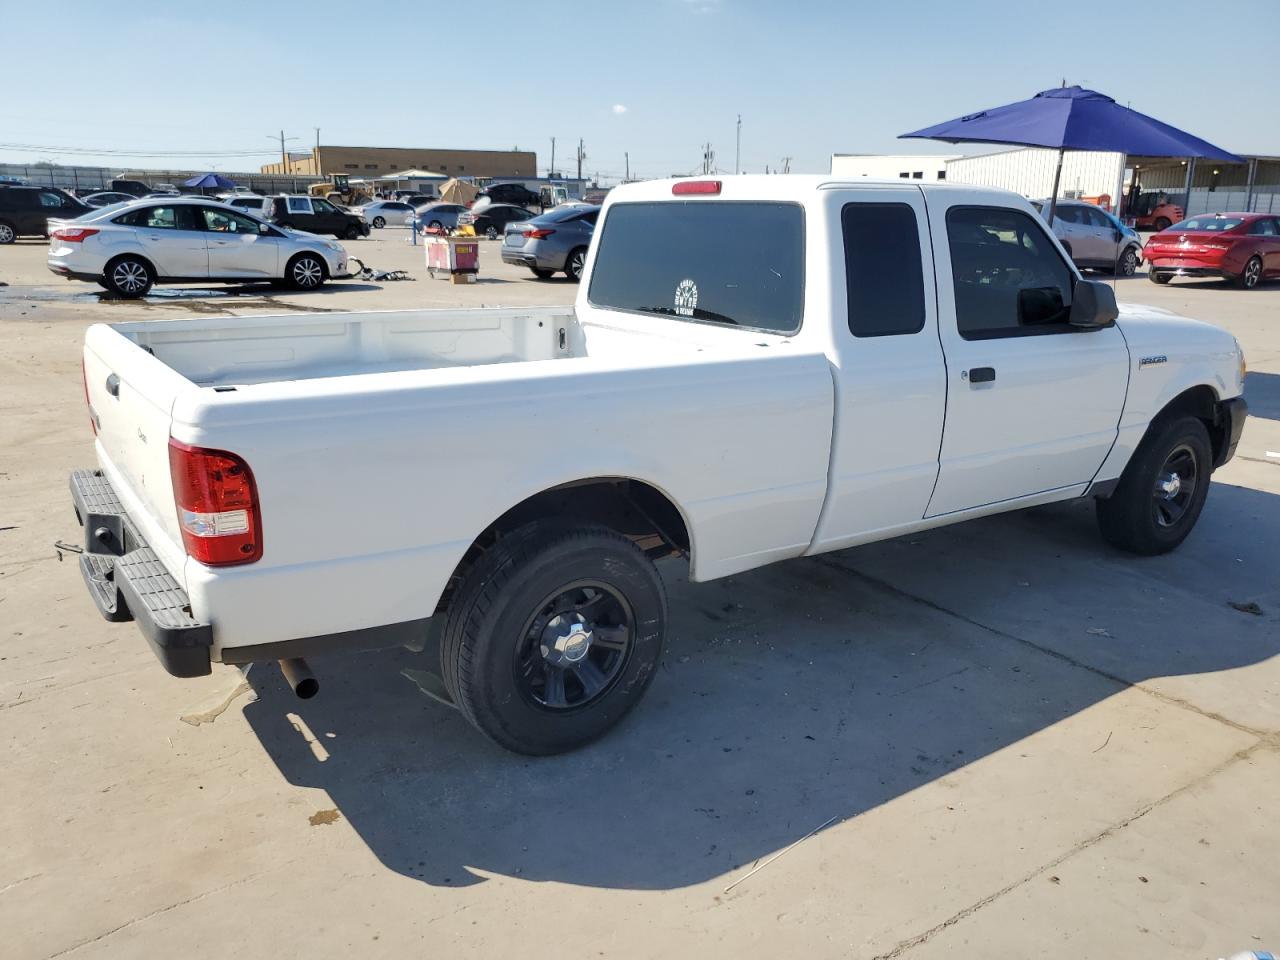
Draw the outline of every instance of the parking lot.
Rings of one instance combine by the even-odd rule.
[[[80,342],[89,323],[199,315],[571,303],[579,288],[562,277],[543,282],[499,262],[496,244],[482,241],[480,282],[462,286],[431,279],[404,229],[345,244],[374,269],[409,271],[410,282],[342,281],[305,294],[262,287],[164,287],[140,302],[109,299],[94,285],[57,279],[45,267],[46,242],[22,240],[0,253],[0,723],[7,754],[0,800],[0,954],[15,958],[296,956],[639,957],[764,955],[822,957],[1217,957],[1280,946],[1280,870],[1274,824],[1280,774],[1280,282],[1245,292],[1216,281],[1118,280],[1117,296],[1219,324],[1240,339],[1247,357],[1250,416],[1236,458],[1218,473],[1200,524],[1177,552],[1145,560],[1109,550],[1097,535],[1091,502],[1041,507],[695,585],[668,561],[672,625],[663,666],[644,704],[615,732],[577,753],[536,761],[502,751],[419,687],[420,656],[403,650],[317,658],[321,696],[299,702],[272,667],[181,681],[166,676],[133,624],[104,623],[86,596],[74,558],[56,545],[80,540],[65,477],[95,460],[80,378]]]

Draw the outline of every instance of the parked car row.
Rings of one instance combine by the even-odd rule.
[[[1280,277],[1280,216],[1245,213],[1215,213],[1188,218],[1151,237],[1146,244],[1144,255],[1149,264],[1148,277],[1153,283],[1166,284],[1175,276],[1216,277],[1230,280],[1243,289],[1252,289],[1265,279]]]
[[[561,270],[574,282],[580,281],[585,265],[588,250],[601,207],[567,206],[558,208],[526,221],[513,221],[506,225],[501,253],[502,262],[528,267],[538,279],[548,279]]]

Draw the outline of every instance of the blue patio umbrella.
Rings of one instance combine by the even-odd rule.
[[[1077,86],[1063,87],[1040,92],[1030,99],[988,109],[899,136],[938,140],[952,143],[975,142],[1049,148],[1059,150],[1048,222],[1053,223],[1064,150],[1104,151],[1132,155],[1208,159],[1239,164],[1242,159],[1202,139],[1119,104],[1106,95]]]
[[[194,177],[183,182],[183,186],[203,189],[207,188],[230,189],[236,186],[235,182],[216,173],[212,172]]]

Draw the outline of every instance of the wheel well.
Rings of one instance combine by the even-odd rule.
[[[437,613],[445,609],[468,570],[484,552],[503,536],[532,521],[555,518],[598,524],[616,531],[632,540],[654,559],[675,555],[689,556],[691,548],[689,532],[682,513],[665,494],[647,483],[626,478],[609,477],[578,481],[548,489],[526,499],[507,511],[490,525],[474,540],[453,572],[437,606]]]
[[[329,268],[325,257],[313,251],[307,250],[303,250],[290,257],[287,263],[285,271],[286,277],[292,269],[293,265],[298,258],[305,255],[309,255],[316,259],[320,264],[322,271],[322,276],[328,280],[329,274]]]
[[[158,271],[152,261],[147,257],[141,254],[133,253],[123,253],[112,258],[104,265],[103,272],[104,280],[113,266],[120,261],[127,258],[141,261],[149,269],[154,280],[159,280],[159,276]]]
[[[1193,416],[1203,421],[1210,437],[1213,455],[1216,462],[1228,440],[1228,425],[1220,414],[1219,401],[1214,389],[1206,385],[1200,385],[1186,390],[1175,397],[1159,412],[1152,422],[1168,420],[1184,416]]]

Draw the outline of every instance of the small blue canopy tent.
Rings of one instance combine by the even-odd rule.
[[[1075,86],[1065,86],[1037,93],[1033,98],[974,113],[899,136],[903,138],[933,139],[952,143],[975,142],[1051,148],[1059,151],[1048,220],[1053,224],[1064,150],[1106,151],[1130,155],[1208,159],[1239,164],[1242,159],[1208,142],[1115,102],[1105,94]]]
[[[216,173],[211,172],[194,177],[183,182],[182,186],[193,188],[208,189],[206,188],[229,189],[236,187],[235,182]]]

